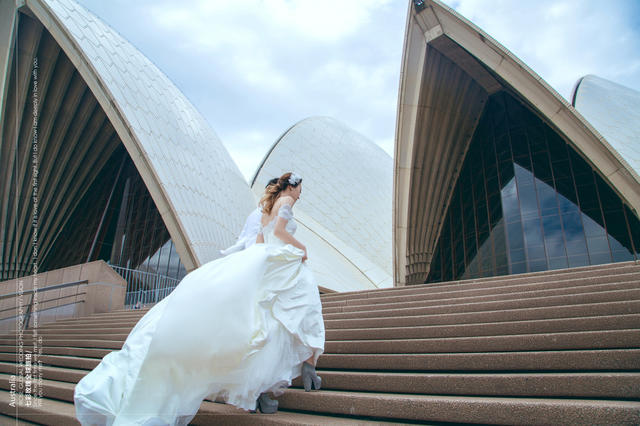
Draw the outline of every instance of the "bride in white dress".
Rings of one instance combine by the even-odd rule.
[[[221,398],[226,402],[246,410],[258,409],[267,413],[277,411],[277,403],[266,394],[281,395],[295,377],[302,375],[305,389],[320,388],[320,379],[315,373],[315,363],[323,351],[325,333],[318,290],[311,272],[305,262],[307,258],[306,247],[294,238],[296,226],[291,209],[300,196],[302,178],[287,172],[273,185],[268,186],[260,202],[263,212],[257,243],[246,249],[208,263],[186,275],[172,293],[150,309],[132,329],[121,350],[108,353],[98,365],[76,385],[74,397],[77,418],[84,425],[186,425],[194,418],[204,398]]]

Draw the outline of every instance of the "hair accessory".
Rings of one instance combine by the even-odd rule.
[[[296,186],[302,179],[300,176],[294,173],[292,173],[289,178],[288,181],[289,184],[293,186]]]

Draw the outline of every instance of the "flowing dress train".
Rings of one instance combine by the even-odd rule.
[[[272,234],[277,217],[262,230],[265,242],[205,264],[185,276],[172,293],[151,308],[138,322],[128,336],[121,350],[108,353],[96,368],[79,381],[75,389],[74,398],[77,417],[83,425],[186,425],[194,418],[204,398],[222,398],[228,403],[247,410],[255,410],[257,397],[263,392],[273,392],[277,397],[301,372],[302,363],[311,357],[317,360],[324,348],[324,327],[318,290],[310,268],[302,261],[303,251],[278,239]],[[277,215],[288,219],[286,230],[294,235],[296,226],[290,206],[284,204]]]

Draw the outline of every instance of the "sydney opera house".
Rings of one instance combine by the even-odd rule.
[[[36,262],[39,273],[102,259],[127,277],[135,276],[138,287],[143,272],[146,283],[156,276],[173,285],[190,270],[220,256],[219,250],[233,244],[247,216],[255,207],[267,180],[288,170],[294,170],[305,178],[305,197],[297,208],[302,238],[309,241],[320,288],[339,291],[392,286],[391,229],[392,158],[370,140],[331,118],[308,118],[288,129],[266,156],[249,186],[212,128],[165,75],[126,40],[88,11],[71,1],[43,1],[23,6],[12,22],[12,13],[3,13],[4,66],[2,132],[2,281],[32,274]],[[34,262],[33,243],[34,193],[38,198],[38,259]],[[329,190],[336,187],[330,178],[341,172],[350,185],[340,185],[338,195]],[[39,162],[35,180],[31,159],[36,145]],[[349,166],[355,157],[361,162],[359,167]],[[369,183],[379,182],[374,192]]]
[[[102,259],[117,267],[177,279],[194,268],[219,256],[219,250],[233,243],[247,214],[254,208],[268,179],[290,169],[305,177],[305,195],[297,218],[315,256],[314,266],[323,288],[340,291],[385,287],[527,272],[632,260],[640,253],[640,201],[637,115],[638,93],[590,75],[578,81],[571,106],[515,57],[461,21],[447,24],[451,33],[443,34],[443,24],[427,10],[407,27],[399,100],[395,162],[370,140],[329,117],[304,119],[287,130],[267,153],[250,184],[245,181],[213,129],[163,73],[109,26],[73,1],[30,1],[15,15],[3,12],[2,149],[0,158],[2,174],[0,240],[1,280],[13,279],[33,273],[32,227],[34,187],[38,200],[38,266],[40,272]],[[32,146],[38,153],[37,186],[33,184]],[[337,173],[350,185],[330,185]]]
[[[491,277],[503,277],[640,260],[640,93],[590,74],[577,81],[570,103],[497,41],[439,1],[410,1],[401,67],[394,158],[390,157],[371,140],[331,117],[310,117],[293,124],[273,143],[249,183],[245,180],[214,130],[161,70],[99,18],[72,0],[1,0],[0,5],[0,113],[0,281],[5,281],[4,295],[14,291],[16,279],[103,262],[127,291],[119,306],[153,303],[171,290],[187,272],[221,256],[219,251],[233,244],[248,214],[254,209],[268,180],[292,169],[304,178],[304,195],[296,206],[297,236],[309,246],[312,267],[322,293],[365,291]],[[45,284],[54,285],[81,279],[65,272]],[[109,311],[94,300],[95,309],[83,313]]]
[[[399,100],[394,175],[394,229],[395,285],[402,285],[538,271],[633,260],[640,254],[640,180],[638,111],[640,106],[640,93],[593,76],[585,76],[576,84],[571,105],[523,63],[483,32],[451,13],[436,14],[436,8],[426,8],[407,27]]]

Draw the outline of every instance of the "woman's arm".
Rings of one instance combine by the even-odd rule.
[[[256,243],[264,243],[264,237],[261,231],[260,234],[259,232],[256,238]]]
[[[284,242],[292,245],[305,251],[306,253],[306,247],[291,235],[286,229],[286,225],[289,221],[286,219],[278,216],[274,229],[274,235]]]
[[[304,251],[305,253],[302,260],[304,261],[307,260],[307,251],[305,246],[296,239],[286,230],[286,226],[288,222],[288,219],[279,216],[276,221],[274,229],[274,235],[285,243],[290,244]],[[289,203],[285,203],[289,205]]]

